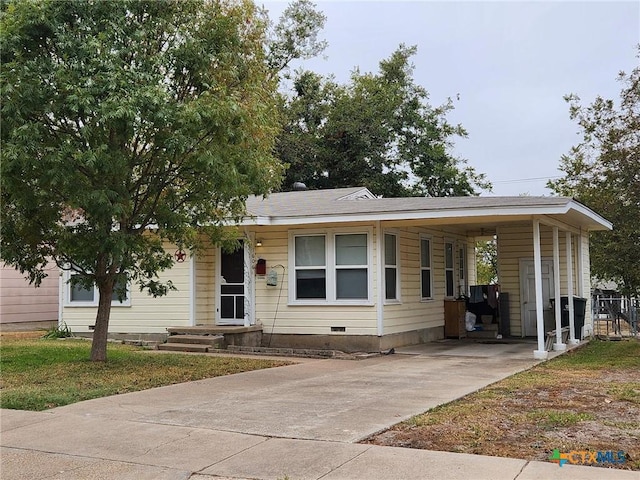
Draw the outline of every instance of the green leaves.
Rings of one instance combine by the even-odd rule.
[[[126,275],[157,296],[173,288],[157,281],[157,272],[169,268],[174,261],[162,248],[162,240],[178,243],[186,249],[198,249],[207,238],[197,234],[199,225],[207,224],[210,239],[217,239],[224,220],[244,213],[244,199],[251,194],[266,194],[278,186],[283,168],[272,154],[278,123],[276,104],[276,81],[265,55],[265,23],[250,1],[205,0],[92,2],[52,0],[39,2],[13,1],[3,3],[0,38],[3,66],[0,77],[3,98],[1,122],[2,146],[2,258],[39,281],[46,258],[54,258],[61,266],[73,264],[109,293],[119,275]],[[154,235],[145,234],[153,226]]]
[[[454,108],[451,102],[433,108],[428,102],[428,93],[424,88],[414,83],[411,59],[417,48],[402,45],[390,57],[380,62],[380,70],[377,74],[354,71],[349,84],[343,85],[309,72],[298,72],[293,85],[295,94],[291,97],[283,99],[282,108],[285,126],[277,142],[278,156],[289,165],[285,182],[285,189],[297,181],[302,181],[312,188],[328,188],[363,185],[374,192],[388,197],[413,195],[424,196],[463,195],[475,194],[477,189],[491,187],[483,176],[450,153],[451,137],[467,135],[462,126],[449,124],[445,116]]]
[[[560,168],[566,175],[557,181],[549,182],[549,186],[557,193],[577,198],[613,223],[615,229],[610,232],[593,232],[591,238],[591,273],[599,279],[615,281],[623,295],[640,296],[640,232],[638,228],[640,221],[640,67],[636,67],[630,74],[620,73],[619,78],[622,85],[620,99],[617,104],[611,100],[598,97],[591,105],[583,106],[576,94],[565,97],[569,104],[571,118],[577,121],[583,136],[582,142],[572,148],[568,154],[562,157]]]

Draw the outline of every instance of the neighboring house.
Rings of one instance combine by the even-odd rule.
[[[545,317],[549,317],[550,299],[561,295],[589,297],[590,287],[588,232],[612,228],[610,222],[571,198],[535,197],[376,198],[365,188],[347,188],[330,190],[297,191],[247,199],[248,217],[239,226],[243,248],[232,254],[211,247],[202,257],[188,257],[160,276],[172,280],[178,291],[156,299],[133,288],[125,303],[115,301],[111,312],[110,333],[165,334],[168,327],[207,325],[260,325],[270,346],[303,346],[355,351],[374,351],[439,339],[444,337],[445,302],[470,293],[475,282],[475,239],[497,236],[500,291],[506,300],[501,315],[511,336],[539,338],[535,357],[545,358]],[[62,318],[74,332],[89,332],[95,320],[97,297],[96,292],[76,292],[64,282]],[[182,258],[177,248],[166,246],[168,250]],[[554,348],[565,348],[559,337]],[[592,319],[587,311],[586,332]],[[572,341],[583,332],[571,332]],[[556,325],[561,325],[559,308]]]
[[[4,331],[11,331],[35,329],[47,329],[57,324],[59,313],[59,285],[60,281],[58,268],[54,263],[47,267],[48,276],[43,279],[41,285],[37,288],[30,284],[20,272],[12,267],[0,262],[0,328]]]

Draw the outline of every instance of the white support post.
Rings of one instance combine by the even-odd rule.
[[[537,339],[538,350],[534,350],[534,358],[543,360],[548,357],[548,353],[545,349],[545,337],[544,326],[543,305],[542,282],[542,261],[541,254],[540,231],[540,224],[539,220],[533,220],[534,263],[535,285],[536,307]]]
[[[560,272],[559,238],[559,228],[554,226],[553,229],[553,250],[554,272],[554,286],[555,308],[555,320],[556,340],[553,346],[554,351],[562,351],[566,350],[566,345],[562,341],[561,310]]]
[[[195,253],[190,250],[189,267],[189,326],[196,326],[196,291],[197,287],[196,282],[196,264]]]
[[[580,341],[576,339],[576,335],[574,321],[574,304],[573,300],[574,292],[573,274],[572,235],[568,230],[565,234],[566,238],[566,257],[567,279],[567,298],[569,317],[569,345],[576,345]]]
[[[384,236],[380,221],[377,221],[375,230],[376,238],[376,269],[377,299],[376,303],[377,329],[377,336],[382,337],[384,333],[384,292],[383,285],[384,263],[383,253],[384,251],[384,242],[383,244]]]

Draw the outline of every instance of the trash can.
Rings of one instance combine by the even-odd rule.
[[[585,318],[587,299],[585,298],[573,296],[574,312],[574,320],[575,334],[577,339],[582,339],[582,330],[584,326],[585,322]]]
[[[587,300],[586,298],[574,296],[573,298],[574,316],[574,328],[576,339],[582,339],[582,329],[585,322],[586,306]],[[564,327],[569,326],[568,296],[561,296],[561,325]],[[550,301],[552,306],[552,311],[555,312],[555,299],[551,297]]]

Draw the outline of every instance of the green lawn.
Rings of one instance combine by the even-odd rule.
[[[178,383],[284,365],[289,362],[248,358],[217,357],[200,355],[170,354],[160,354],[121,344],[108,344],[108,361],[104,363],[93,363],[89,361],[90,342],[83,340],[34,339],[14,338],[3,336],[0,343],[0,404],[2,408],[29,410],[42,410],[90,399]]]

